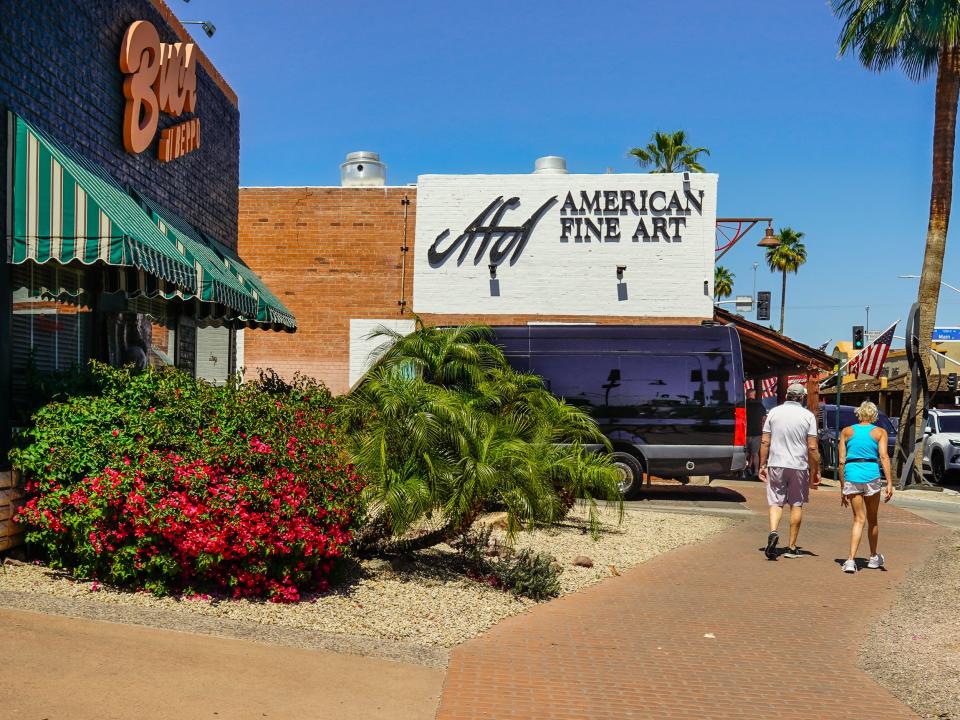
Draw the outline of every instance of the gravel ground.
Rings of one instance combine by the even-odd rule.
[[[445,546],[416,554],[411,561],[392,565],[382,560],[363,561],[350,579],[330,592],[290,605],[242,600],[211,600],[160,598],[72,580],[65,575],[38,565],[5,565],[0,568],[0,605],[154,625],[204,633],[218,633],[211,620],[221,620],[225,634],[291,645],[290,630],[298,630],[313,639],[305,644],[363,654],[373,654],[429,664],[442,663],[446,652],[427,652],[424,657],[416,658],[418,646],[440,651],[478,635],[502,619],[534,607],[535,601],[521,599],[468,578],[453,570],[453,549]],[[614,512],[603,511],[603,531],[596,541],[589,535],[584,513],[577,508],[562,525],[517,536],[515,549],[527,547],[554,555],[564,567],[560,577],[561,593],[573,592],[679,546],[694,543],[731,526],[732,520],[711,516],[648,512],[627,512],[619,526]],[[579,554],[593,559],[592,569],[571,565]]]
[[[910,573],[903,584],[896,605],[873,628],[860,653],[860,664],[874,679],[907,704],[922,717],[940,720],[960,720],[960,627],[955,600],[960,596],[960,532],[941,540],[934,556],[926,565]]]

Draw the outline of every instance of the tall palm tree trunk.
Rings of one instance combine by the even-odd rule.
[[[785,298],[786,288],[787,272],[785,268],[782,272],[782,285],[781,294],[780,317],[780,324],[779,331],[782,335],[784,331],[785,307]]]
[[[936,85],[933,148],[932,182],[928,229],[921,277],[918,290],[918,301],[921,307],[920,316],[920,341],[924,360],[928,359],[932,333],[935,321],[941,284],[943,262],[952,198],[952,184],[958,98],[960,94],[960,48],[952,47],[941,51]]]
[[[920,305],[920,356],[926,367],[930,368],[929,353],[936,316],[941,283],[943,263],[952,199],[952,185],[958,99],[960,95],[960,48],[954,46],[941,49],[935,92],[935,117],[933,143],[932,183],[928,226],[922,271],[917,298]],[[904,408],[905,413],[919,403],[919,398],[911,398]],[[917,432],[919,436],[922,417],[917,413]]]

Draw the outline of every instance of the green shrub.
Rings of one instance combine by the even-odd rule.
[[[586,445],[608,443],[590,416],[550,395],[539,377],[514,371],[492,339],[490,328],[472,327],[445,329],[420,325],[414,333],[403,337],[382,331],[389,347],[363,381],[338,404],[337,419],[345,428],[350,455],[368,483],[366,493],[371,520],[359,538],[358,550],[365,553],[410,551],[447,541],[464,533],[485,508],[495,504],[508,511],[508,533],[563,519],[578,496],[587,499],[594,528],[598,528],[595,498],[620,502],[619,477],[608,456],[587,451]],[[424,525],[434,529],[418,532]]]
[[[558,596],[560,590],[559,579],[559,565],[554,557],[545,553],[537,553],[527,548],[515,553],[506,546],[491,541],[492,528],[487,527],[465,533],[456,544],[459,556],[469,576],[477,580],[509,591],[519,597],[527,597],[539,601]]]
[[[94,577],[120,586],[149,589],[159,594],[176,591],[211,592],[239,597],[267,597],[279,601],[296,600],[302,590],[324,589],[335,560],[344,553],[360,518],[360,480],[341,452],[338,433],[329,420],[331,397],[325,387],[299,377],[282,387],[273,379],[216,388],[174,369],[139,372],[93,364],[90,375],[97,392],[41,407],[10,458],[27,480],[28,500],[17,519],[28,527],[27,544],[57,567],[69,568],[77,577]]]
[[[502,586],[510,590],[514,595],[527,597],[538,601],[557,596],[560,590],[556,558],[548,554],[535,552],[527,548],[514,555],[493,563],[491,569],[493,575]]]

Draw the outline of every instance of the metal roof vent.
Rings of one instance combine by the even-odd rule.
[[[565,158],[557,156],[546,156],[537,159],[535,162],[534,174],[568,174]]]
[[[340,165],[341,173],[341,185],[345,187],[361,187],[384,186],[386,182],[386,166],[380,160],[379,153],[368,151],[358,151],[347,154],[345,162]]]

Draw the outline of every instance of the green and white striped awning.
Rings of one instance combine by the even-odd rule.
[[[11,114],[11,135],[13,139],[13,213],[8,255],[13,264],[31,261],[41,264],[48,262],[94,264],[139,268],[160,280],[165,293],[181,292],[192,296],[197,290],[196,269],[160,231],[131,196],[97,166],[71,150],[54,142],[21,118]]]
[[[128,193],[103,170],[70,149],[59,144],[13,113],[9,113],[13,152],[13,220],[8,241],[8,258],[11,263],[101,264],[107,268],[105,289],[136,296],[175,298],[193,302],[196,317],[221,320],[234,326],[263,327],[292,331],[297,328],[294,317],[240,258],[221,243],[201,232],[169,210],[140,195]]]
[[[269,290],[259,277],[227,246],[192,226],[174,213],[163,208],[147,198],[141,198],[144,207],[165,234],[190,257],[196,259],[198,276],[198,299],[235,310],[226,316],[237,325],[254,326],[268,326],[274,329],[292,331],[296,329],[296,321],[293,315]]]

